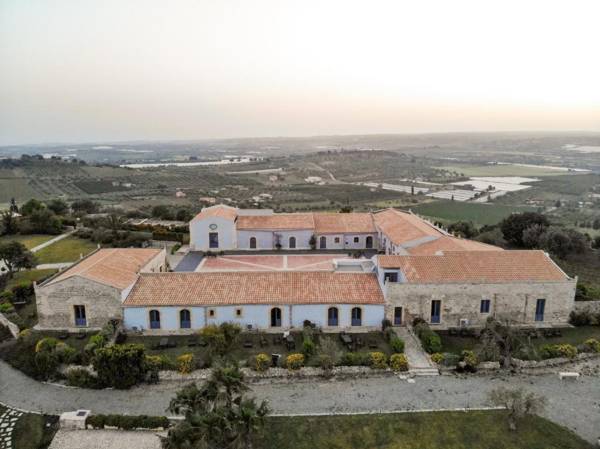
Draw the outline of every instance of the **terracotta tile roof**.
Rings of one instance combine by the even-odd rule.
[[[312,213],[291,213],[287,214],[282,214],[264,215],[250,216],[239,216],[235,227],[239,230],[288,230],[314,229],[315,225]]]
[[[132,290],[124,302],[124,307],[149,306],[200,306],[256,304],[330,304],[334,303],[345,304],[384,304],[384,298],[375,275],[371,274],[319,272],[230,272],[228,273],[155,273],[141,274]]]
[[[420,218],[412,214],[398,211],[394,209],[389,209],[374,214],[374,220],[376,225],[387,237],[393,244],[400,245],[407,242],[430,236],[441,236],[446,235]]]
[[[226,205],[221,204],[221,205],[212,206],[204,209],[192,219],[192,221],[206,219],[204,218],[215,217],[224,218],[233,221],[237,218],[237,209]]]
[[[95,281],[121,289],[125,289],[136,281],[137,274],[141,268],[148,263],[162,251],[160,249],[124,248],[115,248],[113,249],[100,249],[69,268],[54,278],[49,281],[46,285],[53,284],[74,276],[78,276]]]
[[[443,236],[438,239],[423,243],[417,246],[411,248],[407,248],[406,251],[411,255],[435,255],[440,252],[444,253],[456,251],[503,251],[503,249],[495,246],[471,240],[447,236]]]
[[[488,283],[497,283],[527,281],[541,282],[546,281],[563,281],[570,278],[559,269],[543,251],[535,250],[523,250],[511,251],[488,251],[452,252],[443,255],[421,256],[394,256],[386,255],[378,256],[379,266],[383,268],[400,268],[408,283]]]
[[[316,234],[333,233],[375,233],[376,231],[373,219],[372,214],[368,213],[314,213],[315,228]]]

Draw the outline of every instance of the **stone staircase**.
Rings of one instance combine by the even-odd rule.
[[[394,329],[399,338],[401,338],[405,343],[405,354],[408,360],[409,368],[408,374],[412,376],[435,376],[439,375],[439,371],[436,366],[431,360],[429,356],[422,348],[420,342],[416,336],[410,331],[408,327],[395,327]]]

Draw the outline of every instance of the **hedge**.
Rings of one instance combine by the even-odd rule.
[[[90,426],[95,429],[102,429],[107,426],[114,427],[124,430],[143,429],[154,429],[161,428],[166,429],[170,426],[170,422],[167,417],[161,416],[153,416],[141,415],[137,416],[123,415],[104,415],[101,414],[88,416],[86,420],[86,426]]]
[[[415,332],[420,340],[424,350],[430,354],[440,352],[442,348],[441,338],[436,332],[432,331],[427,323],[422,322],[414,327]]]

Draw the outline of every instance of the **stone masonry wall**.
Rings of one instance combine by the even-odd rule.
[[[386,318],[393,320],[394,307],[403,306],[404,323],[418,316],[430,322],[431,300],[441,300],[441,321],[437,328],[459,327],[461,319],[469,319],[469,326],[483,326],[488,316],[507,318],[521,324],[535,325],[558,325],[567,324],[569,316],[574,307],[575,279],[562,282],[544,283],[463,284],[414,284],[386,283]],[[539,297],[546,299],[544,322],[535,322],[536,301]],[[480,313],[480,303],[482,299],[490,299],[490,313]]]
[[[36,301],[38,313],[38,328],[45,329],[76,329],[74,318],[74,305],[84,305],[86,309],[87,328],[100,328],[111,318],[122,318],[121,299],[121,293],[118,289],[89,280],[75,276],[53,284],[36,287]]]
[[[577,312],[586,312],[594,314],[600,313],[600,301],[576,301],[574,305],[574,310]]]

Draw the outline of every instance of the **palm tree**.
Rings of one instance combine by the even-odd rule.
[[[248,399],[240,399],[238,407],[233,410],[234,414],[231,420],[235,422],[233,439],[230,446],[233,449],[252,449],[253,445],[254,436],[261,432],[264,426],[265,418],[270,411],[267,403],[263,400],[258,407],[254,398]]]
[[[217,392],[217,401],[224,401],[227,407],[231,407],[231,405],[235,396],[241,396],[243,392],[247,391],[249,388],[244,382],[244,375],[237,365],[223,365],[215,367],[212,372],[210,377],[207,383],[207,387],[212,391]]]

